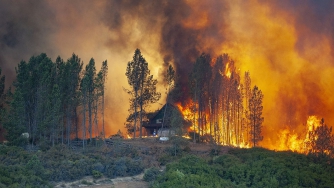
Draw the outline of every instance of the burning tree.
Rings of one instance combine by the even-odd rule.
[[[198,107],[197,112],[198,122],[197,126],[198,132],[202,135],[206,134],[207,129],[206,125],[208,120],[206,116],[207,106],[209,102],[209,98],[208,93],[209,85],[207,81],[208,80],[210,80],[211,76],[211,70],[210,63],[211,59],[208,55],[202,54],[196,61],[194,65],[193,69],[190,75],[190,86],[192,98],[194,102],[196,102]]]
[[[215,143],[244,147],[248,147],[249,141],[250,129],[247,129],[246,125],[250,126],[249,122],[247,118],[250,117],[249,109],[250,97],[252,96],[251,89],[251,84],[249,72],[246,72],[245,83],[243,84],[239,73],[234,64],[234,62],[226,53],[216,58],[212,58],[208,55],[202,54],[193,65],[188,81],[190,94],[185,101],[183,97],[177,105],[183,114],[185,119],[194,123],[189,130],[197,133],[201,137],[211,137]],[[246,108],[244,105],[245,91],[246,89]],[[259,97],[257,92],[253,101]],[[256,137],[257,141],[261,140],[261,136]],[[263,96],[261,92],[261,107]],[[256,134],[261,134],[261,131],[256,131]],[[253,130],[260,130],[257,128]],[[259,122],[257,119],[256,124]],[[261,127],[261,122],[259,127]]]
[[[309,142],[307,143],[309,147],[310,151],[308,152],[318,154],[322,156],[327,155],[331,155],[332,152],[334,148],[334,137],[332,134],[332,127],[327,126],[325,123],[323,117],[320,122],[320,126],[316,127],[314,130],[309,132]]]

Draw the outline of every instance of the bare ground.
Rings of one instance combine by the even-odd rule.
[[[125,177],[121,177],[112,179],[106,178],[101,178],[97,180],[93,179],[92,177],[88,176],[80,180],[75,181],[71,182],[61,182],[56,185],[55,188],[75,188],[79,187],[92,188],[147,188],[149,187],[148,183],[142,180],[144,173],[135,176]]]

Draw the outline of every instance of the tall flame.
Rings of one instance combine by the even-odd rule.
[[[308,144],[309,141],[310,143],[310,136],[309,138],[310,133],[314,131],[316,128],[320,126],[320,119],[316,116],[309,116],[307,120],[306,124],[303,125],[303,129],[298,130],[294,130],[288,127],[285,128],[281,130],[277,133],[278,138],[279,138],[277,142],[273,145],[268,146],[269,149],[278,150],[280,151],[285,150],[290,150],[302,153],[306,153],[310,151],[312,149]]]

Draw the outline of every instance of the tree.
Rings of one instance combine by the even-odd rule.
[[[105,60],[102,64],[102,65],[101,69],[99,73],[101,76],[101,88],[100,86],[102,100],[102,104],[101,108],[102,112],[102,130],[104,140],[105,138],[105,125],[104,116],[105,100],[105,84],[107,76],[108,70],[107,60]]]
[[[175,78],[175,72],[172,65],[169,64],[165,75],[164,76],[164,81],[167,86],[166,91],[167,96],[166,99],[166,106],[164,110],[164,113],[162,123],[162,129],[165,123],[165,118],[168,102],[169,104],[169,96],[170,90],[174,88]]]
[[[0,110],[2,110],[4,103],[4,99],[5,83],[5,76],[3,75],[1,76],[2,71],[0,66]],[[1,123],[1,118],[0,121]]]
[[[175,132],[175,136],[171,136],[170,134],[172,146],[174,155],[175,157],[180,151],[181,153],[181,146],[186,147],[189,143],[190,142],[186,139],[182,137],[182,136],[184,132],[184,120],[178,109],[174,108],[171,108],[171,122],[170,120],[171,129]],[[164,107],[167,108],[167,106]]]
[[[137,118],[138,112],[137,114],[138,107],[139,109],[140,126],[139,129],[140,133],[139,137],[142,138],[142,123],[144,112],[144,107],[159,100],[161,94],[156,91],[157,80],[152,78],[154,76],[150,75],[150,71],[148,68],[148,64],[145,59],[141,54],[140,50],[136,48],[132,61],[128,62],[125,76],[126,75],[128,79],[128,83],[131,87],[131,90],[127,90],[127,93],[131,95],[130,102],[130,116],[128,117],[133,117],[134,125],[134,139],[136,136],[137,124]],[[132,116],[131,114],[135,114]]]
[[[262,104],[263,96],[261,89],[260,91],[257,86],[254,86],[253,90],[252,91],[251,97],[249,101],[249,117],[248,117],[250,122],[251,128],[250,134],[252,139],[253,145],[254,148],[258,143],[260,141],[264,138],[263,137],[261,134],[262,128],[262,124],[264,120],[263,116],[262,118],[262,112],[263,108]]]
[[[69,144],[71,136],[72,131],[72,127],[74,124],[77,139],[78,135],[77,112],[80,102],[79,95],[79,90],[81,79],[81,75],[83,67],[83,63],[80,58],[76,55],[72,53],[72,56],[67,60],[65,64],[58,59],[56,62],[60,67],[59,73],[60,81],[59,85],[61,94],[62,96],[63,118],[65,122],[67,143]]]
[[[4,93],[5,87],[5,77],[3,74],[1,77],[1,73],[2,71],[0,66],[0,138],[2,138],[4,131],[2,126],[4,119],[3,121],[4,113],[4,109],[5,97]]]
[[[93,58],[91,58],[89,62],[86,66],[85,70],[83,86],[85,91],[84,92],[85,104],[86,102],[88,113],[88,129],[90,140],[91,143],[92,141],[92,132],[93,116],[92,118],[93,112],[93,108],[95,96],[94,97],[95,91],[95,85],[94,81],[96,73],[95,62]]]
[[[179,111],[175,108],[172,108],[171,119],[171,127],[175,132],[175,134],[181,136],[183,135],[184,121],[183,117],[182,116]]]
[[[138,94],[139,90],[140,92],[140,84],[146,75],[148,70],[147,63],[144,58],[143,58],[139,49],[136,49],[132,61],[128,62],[126,71],[125,75],[127,76],[128,82],[128,83],[131,87],[131,89],[128,93],[132,95],[132,98],[130,98],[130,103],[134,105],[130,105],[130,108],[133,108],[134,116],[134,133],[133,138],[137,137],[136,136],[136,132],[137,128],[136,126],[137,120]]]
[[[52,146],[56,145],[55,144],[56,133],[57,134],[58,134],[58,130],[57,127],[60,122],[61,114],[61,96],[59,86],[56,84],[53,86],[52,93],[49,100],[50,101],[49,105],[51,106],[50,109],[52,115],[49,122],[50,122],[51,126],[51,132],[50,136],[52,139]]]
[[[88,76],[85,75],[82,79],[81,81],[80,88],[81,97],[82,103],[82,140],[83,148],[85,147],[86,133],[86,117],[87,105],[88,101],[87,103],[88,84],[89,80]]]
[[[209,104],[209,100],[208,91],[210,87],[208,82],[211,78],[212,71],[211,68],[210,64],[211,60],[210,56],[205,54],[202,54],[201,56],[197,58],[190,75],[190,84],[191,94],[194,102],[197,103],[198,108],[197,113],[198,129],[198,133],[203,136],[206,123],[207,121],[205,113],[207,109],[207,105],[205,104]]]
[[[309,133],[310,143],[308,143],[310,147],[310,152],[313,153],[320,155],[320,156],[331,155],[332,150],[333,152],[334,144],[333,146],[334,137],[332,134],[332,127],[327,126],[325,123],[323,117],[320,122],[320,126],[318,127],[314,130]]]
[[[245,86],[245,102],[246,106],[245,111],[245,116],[247,117],[249,116],[248,105],[249,107],[249,102],[251,95],[251,81],[250,74],[247,70],[247,72],[245,72],[244,82]],[[246,118],[246,127],[247,143],[249,140],[249,131],[250,121],[249,123],[248,118]]]

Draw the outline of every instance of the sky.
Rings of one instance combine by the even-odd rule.
[[[164,87],[162,83],[162,76],[168,63],[173,64],[181,82],[189,75],[191,65],[201,53],[207,53],[214,57],[226,53],[234,60],[241,74],[246,71],[250,71],[252,85],[258,85],[264,95],[264,134],[270,135],[265,139],[268,145],[276,141],[278,131],[287,127],[292,130],[299,130],[306,122],[309,116],[314,115],[324,118],[327,124],[334,126],[334,52],[334,1],[328,0],[313,1],[309,0],[289,0],[272,1],[256,0],[244,1],[240,0],[228,1],[221,0],[193,1],[188,0],[172,1],[162,0],[158,1],[144,0],[71,0],[46,1],[32,0],[1,0],[0,5],[0,64],[9,86],[15,77],[15,67],[22,60],[28,61],[31,56],[45,53],[54,61],[59,54],[65,61],[73,53],[77,54],[85,64],[93,57],[99,71],[102,61],[107,60],[109,67],[107,86],[106,123],[110,134],[123,130],[129,106],[128,101],[129,97],[122,88],[129,88],[125,75],[126,65],[132,58],[135,49],[139,48],[147,61],[152,74],[160,81],[158,89],[162,92],[162,99],[150,109],[157,110],[165,100]]]

